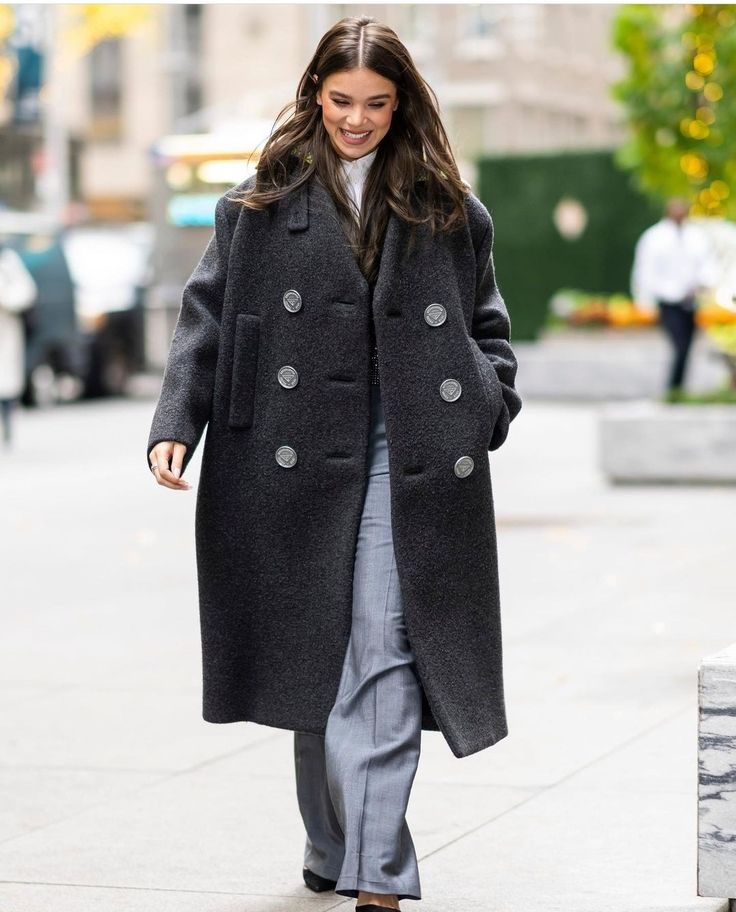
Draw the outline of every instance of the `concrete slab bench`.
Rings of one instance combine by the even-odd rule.
[[[736,405],[692,405],[639,401],[627,403],[618,403],[601,407],[598,422],[598,451],[600,468],[610,481],[624,483],[736,483]]]

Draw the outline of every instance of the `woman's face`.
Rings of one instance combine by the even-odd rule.
[[[392,81],[364,67],[335,72],[326,77],[316,95],[317,101],[322,107],[323,124],[337,154],[344,159],[360,158],[374,150],[390,128],[393,113],[398,105],[396,86]]]

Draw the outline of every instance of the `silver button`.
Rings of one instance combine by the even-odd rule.
[[[296,386],[298,382],[298,372],[292,365],[285,365],[278,370],[278,381],[284,388],[292,388]]]
[[[462,387],[459,381],[452,378],[448,378],[441,383],[440,388],[440,396],[446,401],[454,401],[460,397]]]
[[[286,309],[292,312],[296,312],[301,308],[302,304],[301,296],[298,291],[291,289],[285,292],[283,296],[283,303]]]
[[[424,320],[431,326],[439,326],[445,322],[447,314],[445,307],[439,303],[432,303],[426,307],[424,313]]]
[[[469,475],[473,471],[474,465],[474,461],[471,456],[466,455],[461,457],[455,462],[454,469],[456,476],[463,478]]]
[[[284,445],[277,448],[275,455],[277,463],[281,466],[287,468],[293,467],[297,461],[297,455],[295,451],[291,446]]]

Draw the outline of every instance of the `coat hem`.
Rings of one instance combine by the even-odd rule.
[[[470,739],[459,733],[447,715],[442,704],[435,700],[432,690],[431,677],[425,674],[425,668],[421,649],[417,649],[411,622],[407,617],[406,622],[409,639],[413,646],[416,669],[423,690],[425,694],[430,712],[453,754],[458,758],[463,758],[493,745],[508,735],[505,713],[499,717],[503,722],[500,728],[488,730],[486,734]]]
[[[267,727],[306,733],[324,735],[327,723],[323,725],[313,722],[296,722],[283,720],[275,720],[272,715],[265,716],[255,712],[242,711],[231,713],[219,713],[203,709],[202,716],[203,720],[211,724],[231,724],[239,722],[249,722]]]
[[[266,717],[257,713],[240,712],[223,714],[205,710],[201,713],[203,720],[211,724],[231,724],[239,722],[249,722],[267,727],[310,734],[325,735],[326,726],[319,723],[281,720],[276,720],[271,716]],[[441,733],[454,755],[460,758],[476,753],[497,743],[508,735],[508,728],[470,740],[466,739],[456,740],[441,728],[435,729],[422,729],[429,731],[437,731]]]
[[[464,740],[457,750],[450,744],[451,749],[457,758],[463,758],[493,746],[508,736],[508,729],[504,728],[501,732],[489,734],[487,737],[477,739],[470,741]]]

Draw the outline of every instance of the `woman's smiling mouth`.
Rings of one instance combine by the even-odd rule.
[[[343,128],[339,128],[341,135],[345,141],[351,144],[358,144],[364,142],[370,135],[372,131],[370,130],[357,133],[347,130]]]

